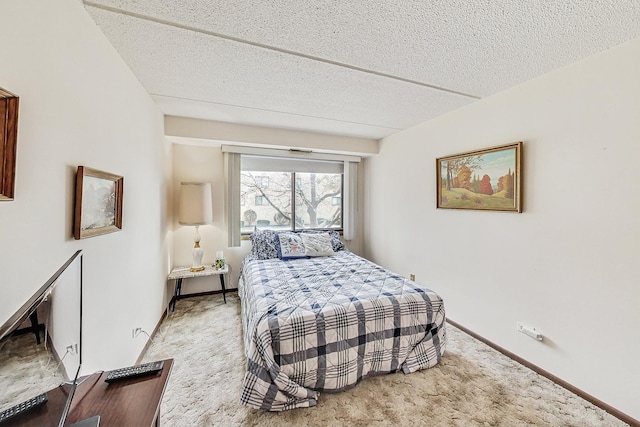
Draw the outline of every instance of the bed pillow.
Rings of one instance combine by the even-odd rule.
[[[345,245],[342,241],[340,237],[340,233],[339,232],[334,230],[335,231],[329,231],[328,234],[329,234],[334,252],[345,250]]]
[[[304,230],[303,233],[308,234],[322,234],[326,233],[329,234],[332,245],[333,251],[336,252],[340,251],[345,250],[345,245],[340,239],[340,233],[335,230],[327,230],[329,231],[321,230]]]
[[[304,246],[306,255],[312,257],[330,256],[335,255],[330,237],[328,233],[319,233],[317,234],[305,233],[300,234]]]
[[[306,258],[305,247],[302,238],[299,234],[291,232],[281,232],[276,234],[276,239],[277,253],[279,258],[285,260],[285,259]]]
[[[251,254],[255,256],[256,259],[262,260],[278,258],[278,252],[275,239],[276,239],[276,233],[272,230],[263,230],[255,228],[253,233],[251,234],[250,239],[252,243],[252,247]]]

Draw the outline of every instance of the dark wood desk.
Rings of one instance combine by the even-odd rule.
[[[100,427],[134,427],[159,426],[160,405],[172,367],[173,359],[166,359],[162,371],[156,374],[137,378],[108,383],[104,381],[107,373],[96,373],[84,378],[82,383],[78,385],[76,392],[73,398],[66,424],[71,424],[95,415],[100,415]],[[44,427],[48,426],[57,427],[64,406],[70,389],[70,385],[63,385],[47,392],[48,401],[42,406],[15,417],[5,424],[8,426]]]

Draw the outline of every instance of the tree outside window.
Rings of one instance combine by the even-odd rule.
[[[245,204],[241,214],[241,232],[246,233],[253,232],[253,227],[288,230],[309,229],[342,229],[342,207],[341,202],[343,182],[343,175],[332,173],[300,173],[278,172],[263,172],[241,171],[241,201],[244,197]],[[249,201],[254,200],[253,206]]]

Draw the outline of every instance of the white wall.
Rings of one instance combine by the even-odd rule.
[[[250,240],[242,240],[240,248],[231,248],[227,246],[227,227],[225,218],[224,179],[224,160],[219,143],[199,141],[201,145],[173,144],[174,230],[174,243],[173,258],[174,266],[191,265],[195,231],[194,227],[182,226],[178,223],[178,201],[180,182],[210,182],[212,186],[213,212],[213,224],[200,227],[201,240],[200,244],[204,251],[203,264],[210,264],[214,262],[216,252],[222,250],[230,269],[226,286],[236,288],[242,259],[251,249]],[[364,229],[363,207],[364,201],[363,167],[359,166],[359,194],[356,215],[357,221],[356,238],[345,243],[349,250],[358,254],[362,253]],[[218,277],[184,279],[182,286],[182,294],[211,291],[221,289]],[[170,292],[175,284],[170,283]],[[313,147],[319,149],[324,147],[317,145]]]
[[[19,307],[78,249],[84,250],[84,373],[134,363],[145,343],[143,336],[132,341],[130,329],[140,326],[151,334],[167,302],[165,292],[166,274],[171,263],[169,251],[171,151],[163,136],[163,118],[150,98],[77,0],[21,1],[0,0],[0,86],[20,96],[15,201],[0,203],[0,322],[4,322]],[[75,241],[72,236],[75,170],[79,164],[124,176],[123,230],[116,233]]]
[[[640,167],[640,38],[383,140],[379,155],[367,161],[366,241],[367,255],[373,260],[406,276],[415,272],[417,281],[428,285],[443,296],[449,317],[492,341],[635,418],[640,420],[640,343],[637,328],[640,323],[640,290],[637,267],[640,256]],[[435,158],[508,143],[523,141],[523,213],[436,210]],[[543,344],[516,332],[517,320],[536,327],[546,336]]]
[[[174,266],[184,266],[192,264],[192,249],[194,245],[195,227],[189,226],[183,226],[178,223],[178,215],[180,182],[210,182],[212,186],[213,216],[213,224],[200,226],[201,246],[204,251],[203,264],[213,264],[217,250],[223,252],[230,269],[225,285],[229,288],[236,288],[241,260],[250,250],[250,241],[241,241],[241,247],[231,248],[227,246],[227,238],[224,201],[225,183],[223,157],[220,146],[194,146],[178,144],[173,144],[173,151],[174,173],[173,177],[174,197],[174,241],[173,258]],[[182,294],[211,291],[221,289],[219,277],[212,277],[188,279],[183,281]]]

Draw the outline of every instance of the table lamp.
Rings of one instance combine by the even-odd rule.
[[[182,182],[180,190],[179,219],[179,224],[194,226],[196,231],[195,235],[193,253],[193,264],[190,271],[201,271],[205,268],[202,264],[202,260],[204,252],[200,245],[199,225],[212,224],[212,202],[211,187],[210,183]]]

